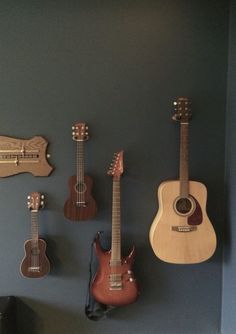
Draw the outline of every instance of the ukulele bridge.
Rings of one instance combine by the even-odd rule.
[[[189,232],[196,231],[197,229],[197,227],[195,226],[172,226],[172,231],[181,232]]]
[[[110,274],[109,277],[109,281],[110,285],[109,290],[122,290],[122,274]]]
[[[38,266],[32,266],[28,268],[28,271],[31,272],[40,272],[40,267]]]

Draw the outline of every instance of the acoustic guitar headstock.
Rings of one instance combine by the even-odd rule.
[[[121,152],[114,153],[113,159],[108,170],[107,174],[110,176],[119,178],[123,173],[124,169],[123,162],[123,152],[125,151],[119,151]]]
[[[38,192],[33,192],[26,198],[28,199],[27,203],[29,211],[30,210],[37,211],[42,208],[44,207],[44,200],[45,196],[42,194]]]
[[[72,139],[76,141],[85,141],[89,139],[88,132],[88,125],[87,127],[86,123],[76,123],[76,124],[72,126]]]
[[[184,97],[180,97],[173,103],[174,105],[174,112],[175,112],[172,118],[172,119],[176,121],[180,121],[182,123],[189,123],[190,118],[191,120],[192,115],[190,105],[191,107],[191,103],[188,98]]]

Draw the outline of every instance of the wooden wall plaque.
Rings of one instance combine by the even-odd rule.
[[[5,177],[21,173],[28,172],[36,176],[47,176],[51,173],[54,168],[48,163],[47,158],[50,156],[46,154],[48,143],[42,136],[35,136],[30,139],[23,139],[13,138],[5,136],[0,136],[0,177]]]

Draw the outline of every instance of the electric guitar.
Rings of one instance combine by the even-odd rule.
[[[181,97],[174,103],[175,109],[173,120],[180,122],[180,171],[179,180],[171,181],[167,181],[160,184],[158,191],[159,210],[151,226],[149,236],[152,249],[157,257],[166,262],[180,264],[200,263],[208,259],[214,254],[216,247],[216,234],[206,212],[207,190],[204,184],[194,181],[189,181],[188,154],[189,120],[191,117],[190,101],[185,97]]]
[[[102,249],[99,239],[99,233],[96,237],[94,243],[95,250],[99,261],[99,268],[92,281],[91,290],[92,294],[97,301],[104,304],[118,306],[129,304],[135,302],[138,296],[138,292],[137,283],[131,268],[133,264],[135,253],[135,248],[134,245],[130,253],[127,257],[121,257],[121,242],[120,219],[120,177],[123,172],[123,150],[114,156],[113,162],[107,174],[113,177],[113,191],[112,214],[112,237],[111,250],[107,251]]]
[[[71,176],[69,180],[70,195],[69,199],[65,202],[64,209],[64,214],[67,219],[72,220],[78,221],[83,220],[88,220],[94,218],[97,213],[97,205],[91,193],[93,184],[92,178],[84,173],[84,142],[89,139],[88,134],[88,126],[84,123],[76,123],[72,128],[72,139],[76,142],[77,146],[76,155],[76,175]]]
[[[27,240],[24,245],[25,251],[25,256],[21,264],[20,269],[21,274],[25,277],[32,278],[39,278],[44,276],[48,274],[50,270],[50,264],[48,259],[46,255],[46,243],[43,239],[39,239],[38,211],[44,206],[44,195],[42,195],[38,192],[32,192],[28,197],[28,207],[31,213],[31,239]]]

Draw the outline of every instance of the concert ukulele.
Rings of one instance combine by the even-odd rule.
[[[102,249],[99,238],[99,233],[96,237],[94,243],[95,250],[99,261],[99,268],[92,281],[91,290],[92,294],[97,301],[104,304],[118,306],[129,304],[135,302],[138,296],[138,290],[137,283],[132,270],[135,252],[135,248],[134,245],[129,255],[126,257],[121,257],[121,245],[120,212],[120,178],[123,172],[123,151],[115,154],[112,164],[108,172],[108,175],[112,176],[113,180],[112,221],[112,235],[111,250],[107,251]]]
[[[42,195],[38,192],[32,192],[28,197],[28,207],[31,213],[31,239],[27,240],[24,245],[25,251],[25,256],[21,264],[20,269],[21,274],[25,277],[32,278],[39,278],[44,276],[48,274],[50,270],[50,264],[48,259],[46,255],[46,242],[42,239],[39,238],[39,232],[38,213],[39,209],[43,208],[44,204],[44,195]]]
[[[214,254],[216,247],[216,234],[206,212],[207,190],[204,184],[194,181],[189,181],[188,154],[189,122],[191,115],[190,103],[187,97],[181,97],[174,103],[175,109],[173,120],[180,122],[180,171],[179,180],[162,182],[158,188],[158,195],[159,209],[155,218],[151,226],[149,235],[151,246],[156,256],[165,262],[183,264],[199,263],[208,259]]]
[[[89,139],[88,134],[88,126],[84,123],[76,123],[72,128],[72,138],[76,143],[76,175],[71,176],[69,180],[70,195],[69,199],[65,202],[64,209],[64,214],[67,219],[72,220],[78,221],[83,220],[88,220],[94,218],[97,212],[97,205],[91,193],[93,184],[92,178],[84,173],[85,162],[84,155],[84,142]]]

